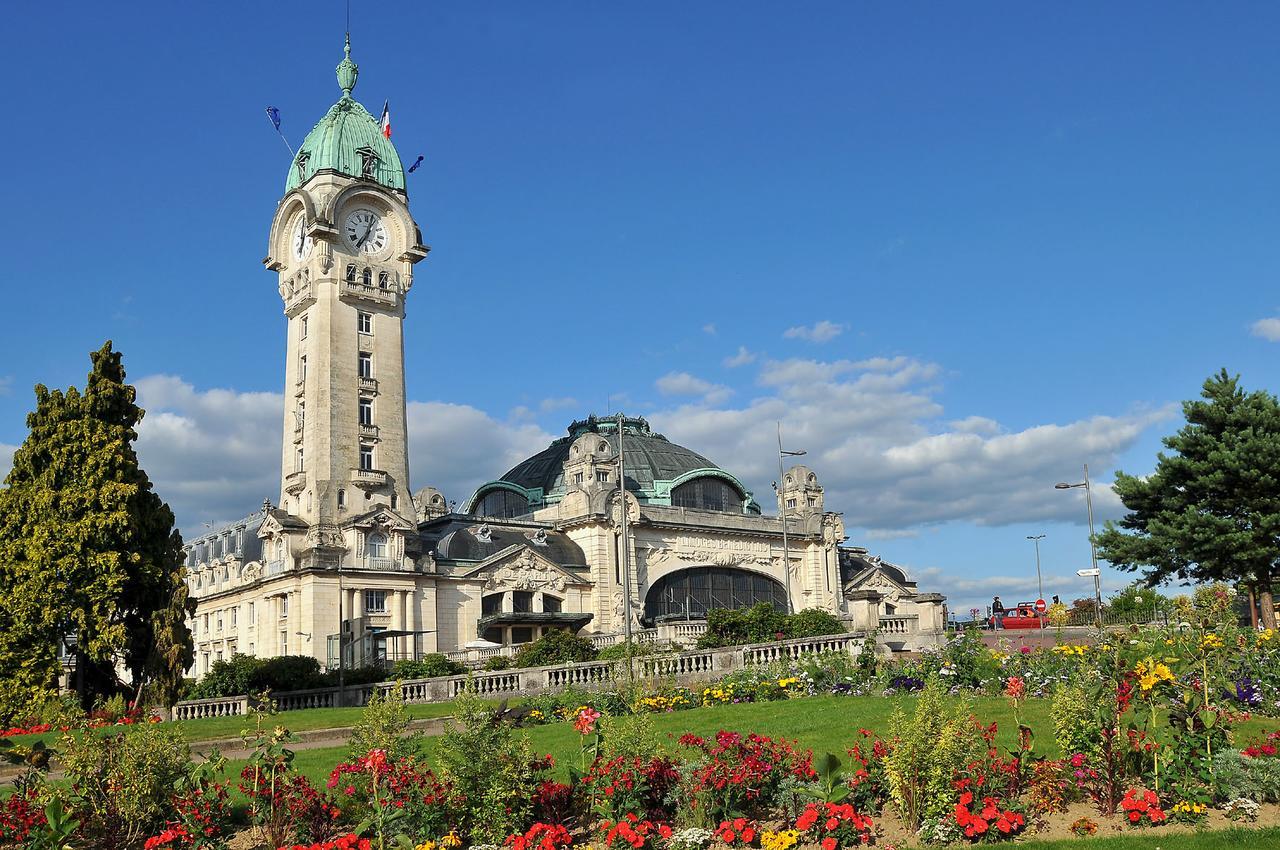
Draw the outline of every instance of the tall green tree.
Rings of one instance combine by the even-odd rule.
[[[0,497],[0,679],[9,685],[0,692],[0,714],[13,713],[57,690],[59,641],[70,631],[77,635],[77,662],[86,699],[121,686],[115,672],[117,662],[131,674],[134,688],[152,682],[157,696],[171,700],[194,652],[186,621],[194,609],[183,578],[181,542],[171,510],[155,493],[133,450],[142,413],[133,387],[126,384],[120,354],[108,342],[90,357],[93,365],[83,394],[73,387],[64,392],[36,386],[36,408],[28,417],[29,436],[16,453]]]
[[[1200,399],[1183,402],[1186,424],[1175,434],[1162,440],[1169,453],[1159,453],[1155,471],[1145,478],[1117,472],[1115,490],[1129,512],[1119,523],[1109,523],[1098,537],[1099,555],[1121,569],[1141,571],[1148,587],[1168,580],[1240,582],[1257,592],[1265,626],[1276,627],[1271,588],[1280,560],[1280,402],[1266,391],[1245,392],[1225,370],[1205,381]]]

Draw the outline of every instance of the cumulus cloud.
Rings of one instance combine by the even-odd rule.
[[[795,339],[801,339],[816,343],[823,343],[831,340],[843,333],[846,328],[843,324],[834,323],[828,320],[821,320],[811,326],[794,326],[787,329],[783,334],[784,338]]]
[[[1280,318],[1273,317],[1261,319],[1253,323],[1251,327],[1251,331],[1253,335],[1273,342],[1280,342]]]
[[[776,476],[776,422],[782,423],[784,445],[809,452],[804,462],[816,470],[826,490],[827,507],[844,512],[850,529],[873,529],[880,535],[955,521],[995,526],[1032,521],[1082,522],[1085,516],[1083,491],[1054,491],[1054,482],[1079,478],[1084,461],[1096,469],[1112,468],[1117,457],[1136,443],[1147,428],[1173,414],[1173,406],[1032,427],[1011,433],[993,419],[974,415],[956,420],[943,419],[937,365],[903,357],[860,361],[772,360],[760,365],[757,382],[765,392],[740,407],[682,405],[650,413],[650,420],[671,439],[694,448],[746,480],[762,503],[770,502],[770,483]],[[1123,508],[1104,481],[1094,481],[1094,509],[1102,518],[1119,516]]]
[[[231,520],[256,510],[265,496],[275,502],[279,497],[284,397],[276,393],[256,393],[222,389],[200,390],[176,376],[159,375],[138,379],[139,402],[148,412],[139,428],[138,454],[158,493],[171,505],[185,534],[193,536],[203,532],[205,523]],[[412,486],[438,486],[450,500],[463,504],[479,484],[499,476],[511,466],[547,446],[553,437],[534,424],[501,421],[471,406],[436,402],[409,402],[407,409]],[[7,467],[13,447],[0,446],[0,458]]]
[[[753,363],[756,359],[756,355],[750,351],[744,346],[739,346],[738,350],[736,354],[726,358],[722,362],[726,368],[736,368]]]
[[[701,404],[714,405],[722,403],[728,399],[732,392],[728,387],[710,382],[685,372],[671,372],[655,380],[655,387],[665,396],[699,396]]]
[[[12,467],[12,459],[14,453],[19,446],[0,443],[0,481],[7,476]]]

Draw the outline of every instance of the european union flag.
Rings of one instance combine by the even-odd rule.
[[[412,165],[408,168],[408,173],[412,173],[417,170],[424,160],[424,156],[419,155]]]
[[[280,113],[277,107],[271,106],[266,107],[266,113],[273,124],[274,128],[279,132],[281,125]]]

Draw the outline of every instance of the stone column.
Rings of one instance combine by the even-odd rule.
[[[399,631],[404,629],[404,600],[402,591],[397,590],[391,592],[390,609],[390,627],[392,631]],[[392,639],[392,646],[389,650],[396,659],[401,657],[403,642],[403,638],[398,636]]]
[[[416,587],[407,594],[407,629],[415,633],[421,629],[419,613],[420,599],[419,592]],[[411,659],[416,659],[420,643],[418,634],[411,634],[406,641],[407,647],[406,651]]]

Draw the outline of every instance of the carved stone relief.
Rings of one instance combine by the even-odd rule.
[[[489,574],[485,585],[486,589],[500,588],[522,590],[547,589],[563,592],[567,584],[566,577],[561,573],[536,556],[533,552],[525,550],[508,563],[502,565]]]

